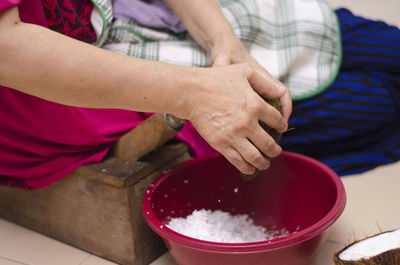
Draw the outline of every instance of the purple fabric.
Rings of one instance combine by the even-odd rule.
[[[114,17],[119,18],[127,18],[132,19],[142,25],[149,27],[160,29],[168,29],[176,33],[180,33],[185,31],[185,27],[175,15],[169,7],[161,0],[114,0],[113,5],[113,13]]]

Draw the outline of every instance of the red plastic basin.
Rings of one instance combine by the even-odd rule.
[[[181,265],[310,265],[327,236],[328,229],[338,218],[344,210],[346,198],[344,187],[339,177],[330,168],[311,158],[291,152],[283,152],[280,156],[272,160],[271,167],[251,181],[244,181],[237,170],[220,154],[196,158],[179,165],[156,179],[148,188],[143,199],[143,215],[147,223],[164,241],[176,262]],[[170,218],[185,217],[196,209],[222,210],[234,214],[247,214],[254,220],[255,224],[277,229],[284,228],[294,233],[286,237],[265,241],[250,243],[218,243],[194,239],[175,232],[165,226]]]

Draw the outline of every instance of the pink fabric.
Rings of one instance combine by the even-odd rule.
[[[22,0],[5,0],[3,1],[4,0],[0,1],[0,12],[2,12],[21,3]]]
[[[21,0],[21,4],[19,4],[19,13],[22,21],[28,23],[36,24],[42,26],[47,27],[47,24],[43,9],[42,7],[41,0]],[[10,1],[8,0],[2,0],[5,1]]]
[[[23,0],[1,0],[0,3],[0,12],[2,12],[12,7],[19,5],[22,1]]]
[[[19,182],[18,187],[41,188],[49,185],[65,177],[81,165],[101,161],[109,149],[111,144],[132,128],[152,114],[120,110],[102,109],[91,109],[66,106],[50,102],[22,93],[12,89],[0,86],[0,185],[12,185]],[[46,26],[40,0],[26,0],[22,2],[15,0],[1,0],[0,5],[0,12],[19,4],[21,19],[25,22]],[[198,134],[189,122],[177,138],[188,142],[196,156],[214,151]]]

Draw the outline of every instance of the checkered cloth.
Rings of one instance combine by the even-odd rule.
[[[318,93],[331,84],[336,76],[340,65],[341,55],[340,32],[336,15],[323,0],[220,0],[219,3],[225,16],[230,23],[235,33],[245,45],[252,56],[274,77],[280,80],[288,86],[292,94],[293,100],[305,99]],[[151,60],[156,60],[174,64],[203,67],[210,65],[210,59],[206,53],[193,39],[189,34],[175,34],[170,32],[143,27],[134,21],[127,19],[112,19],[112,0],[93,0],[96,7],[92,15],[92,23],[98,35],[97,46],[129,56]]]

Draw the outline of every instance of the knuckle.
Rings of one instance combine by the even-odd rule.
[[[265,108],[265,103],[260,101],[257,101],[252,104],[251,105],[251,112],[254,114],[263,113],[263,111]]]
[[[253,120],[252,116],[248,115],[250,116],[245,117],[243,121],[243,126],[244,128],[248,128],[252,126],[253,122]]]
[[[279,156],[282,151],[282,149],[279,145],[275,144],[274,145],[274,146],[271,151],[269,155],[269,157],[274,158],[278,156]]]
[[[269,151],[273,148],[273,144],[271,140],[265,142],[263,147],[263,151],[267,152],[271,152]]]
[[[253,69],[249,63],[248,62],[244,62],[246,63],[243,63],[243,70],[244,74],[248,77],[252,75],[253,73]]]
[[[237,128],[239,131],[243,131],[247,130],[252,126],[253,122],[253,115],[244,115],[241,120],[237,124]]]
[[[251,174],[254,170],[254,168],[243,160],[241,157],[237,156],[233,156],[227,159],[240,171],[246,174]]]
[[[222,149],[226,144],[227,140],[226,138],[221,135],[217,134],[212,135],[208,136],[208,143],[212,146],[218,150]]]
[[[247,158],[251,164],[260,164],[261,161],[262,163],[262,155],[256,152],[250,152],[247,154]]]
[[[278,144],[276,144],[274,140],[271,139],[265,143],[263,149],[263,153],[267,155],[268,157],[273,158],[277,156],[281,153],[282,149],[281,148]]]
[[[262,148],[262,152],[269,157],[270,157],[270,154],[273,147],[272,148],[272,144],[271,141],[269,141],[265,143]]]
[[[247,157],[248,162],[257,168],[262,170],[263,169],[267,167],[269,162],[268,163],[268,159],[263,156],[260,152],[256,151],[249,153]]]
[[[223,154],[231,163],[235,165],[239,165],[239,164],[243,163],[242,158],[234,152],[228,151],[224,152],[223,153]]]
[[[252,164],[258,168],[258,169],[262,170],[268,167],[269,163],[268,158],[264,157],[264,156],[260,154],[255,158],[254,159],[254,160]]]
[[[230,161],[233,162],[231,163],[239,167],[243,167],[243,164],[240,158],[236,156],[232,157],[231,157]]]
[[[224,131],[225,138],[224,136],[225,141],[230,141],[230,140],[235,138],[236,134],[236,130],[233,126],[232,128],[225,128]]]

